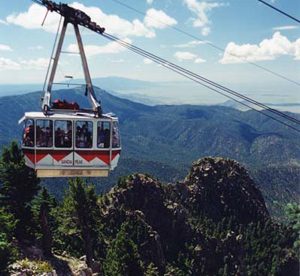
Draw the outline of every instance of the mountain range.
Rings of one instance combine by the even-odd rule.
[[[119,167],[114,171],[109,179],[97,181],[98,191],[107,190],[116,180],[120,175],[127,175],[133,172],[146,172],[154,175],[165,182],[180,180],[186,175],[187,169],[193,161],[206,156],[220,156],[236,160],[248,168],[254,178],[258,180],[269,207],[276,213],[274,202],[285,203],[299,199],[300,151],[300,134],[254,111],[240,111],[230,107],[222,106],[176,105],[164,105],[150,106],[117,97],[97,87],[96,94],[101,100],[105,112],[113,112],[119,117],[122,140],[122,155]],[[1,131],[0,145],[8,144],[12,139],[20,140],[21,126],[17,125],[18,120],[22,117],[25,111],[39,111],[40,92],[35,92],[22,95],[0,97],[0,110],[1,114],[0,127]],[[79,87],[74,89],[58,90],[53,93],[53,99],[60,98],[77,102],[82,106],[89,106],[83,90]],[[57,186],[53,187],[50,180],[46,182],[51,191],[60,196],[62,192]],[[300,119],[300,115],[289,113],[290,116]],[[277,192],[271,192],[275,185]],[[64,181],[60,181],[65,188]]]

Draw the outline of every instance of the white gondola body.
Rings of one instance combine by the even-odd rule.
[[[36,170],[38,175],[43,177],[80,176],[107,176],[109,172],[117,166],[121,151],[120,140],[118,126],[118,118],[111,115],[104,115],[99,118],[95,118],[92,114],[60,114],[46,115],[42,112],[27,112],[20,121],[24,123],[24,127],[22,145],[22,149],[24,154],[26,165]],[[80,138],[75,128],[79,129],[79,124],[90,126],[89,137],[89,145],[81,144]],[[65,131],[62,139],[68,139],[67,147],[63,143],[58,145],[58,140],[62,136],[58,136],[58,131],[63,131],[57,125],[61,125],[66,122],[68,125],[68,136]],[[101,126],[105,125],[108,138],[106,138],[106,146],[101,139]],[[27,142],[28,130],[31,126],[33,130],[31,141]],[[44,143],[40,137],[45,137],[45,131],[48,131],[47,139],[51,143]],[[28,127],[28,122],[30,122],[30,126]]]

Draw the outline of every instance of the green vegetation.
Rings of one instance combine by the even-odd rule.
[[[287,204],[287,220],[285,225],[272,220],[265,205],[262,195],[244,168],[234,161],[221,158],[204,158],[194,163],[184,182],[166,185],[149,175],[134,174],[121,178],[116,186],[108,193],[97,195],[94,186],[81,179],[72,180],[61,202],[56,202],[44,187],[38,194],[39,188],[38,181],[31,170],[25,167],[23,157],[16,143],[12,143],[2,154],[0,165],[0,177],[2,184],[0,191],[1,206],[0,211],[0,275],[8,273],[8,265],[18,259],[18,250],[22,256],[27,255],[25,248],[33,246],[42,250],[41,261],[32,260],[30,256],[15,263],[21,269],[28,269],[37,274],[52,271],[54,267],[49,264],[55,254],[61,254],[77,258],[85,255],[86,265],[92,269],[101,271],[106,275],[232,275],[297,275],[299,266],[297,254],[299,247],[299,205]]]
[[[69,182],[69,188],[62,203],[57,207],[56,214],[57,223],[58,227],[56,231],[55,238],[56,243],[61,250],[67,250],[74,255],[78,257],[85,255],[87,264],[90,266],[92,265],[92,260],[97,254],[101,255],[102,253],[100,249],[102,244],[100,229],[101,229],[100,218],[100,211],[97,202],[97,197],[95,193],[94,186],[89,186],[80,179],[78,178]]]
[[[16,220],[15,235],[18,239],[27,240],[31,241],[34,238],[33,235],[35,231],[33,217],[31,207],[31,203],[40,188],[39,185],[39,181],[36,177],[34,171],[25,166],[25,162],[22,154],[16,142],[12,142],[10,147],[4,148],[2,154],[0,161],[0,183],[2,183],[0,190],[0,205],[8,212],[13,215],[14,219]]]
[[[13,233],[15,228],[16,222],[16,221],[11,214],[7,213],[3,208],[0,208],[0,275],[4,274],[4,275],[8,273],[7,270],[8,265],[17,257],[17,251],[15,247],[14,249],[13,242]]]
[[[121,275],[143,275],[143,270],[141,266],[141,261],[138,254],[137,245],[129,238],[128,234],[122,226],[121,229],[118,233],[116,237],[110,244],[107,250],[107,254],[104,263],[104,271],[105,275],[110,275],[114,276]]]
[[[46,273],[52,272],[53,270],[53,268],[48,262],[44,261],[34,260],[30,260],[27,258],[23,259],[16,262],[15,267],[20,271],[29,271],[33,274],[31,275],[40,275]]]

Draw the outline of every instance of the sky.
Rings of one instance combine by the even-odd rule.
[[[84,11],[109,33],[214,81],[239,91],[258,100],[289,103],[300,102],[300,86],[258,68],[263,67],[296,82],[300,83],[300,24],[254,0],[118,0],[136,9],[141,13],[126,8],[113,0],[100,0],[72,1],[64,0],[69,4]],[[43,27],[41,25],[47,10],[29,0],[1,0],[0,17],[0,84],[42,83],[44,80],[60,16],[49,12]],[[171,82],[184,81],[182,77],[125,49],[86,29],[81,29],[92,77],[116,76],[158,82],[166,81]],[[82,78],[80,59],[77,55],[62,54],[56,78],[61,81],[65,75],[71,75],[75,78]],[[300,15],[300,0],[265,0],[271,4],[296,17]],[[77,51],[73,31],[70,25],[63,48],[67,51]],[[187,90],[195,89],[187,85]]]

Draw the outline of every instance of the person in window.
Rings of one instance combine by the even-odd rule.
[[[52,129],[50,127],[46,127],[45,136],[46,143],[46,147],[52,147]]]
[[[67,133],[65,134],[64,141],[64,147],[68,147],[68,148],[72,146],[72,124],[70,124],[68,123],[67,129]]]
[[[79,148],[80,146],[80,142],[81,132],[81,128],[82,127],[78,126],[76,128],[76,147]]]
[[[85,132],[84,127],[77,126],[76,137],[76,147],[81,148],[85,148],[86,146],[85,138],[85,134],[84,134]]]
[[[46,138],[46,129],[44,128],[40,128],[40,146],[43,147],[47,147]]]
[[[115,148],[119,147],[119,138],[118,131],[115,126],[113,129],[112,145],[113,148]]]
[[[104,132],[104,146],[105,148],[109,148],[110,146],[110,131],[109,129],[105,129]]]
[[[58,127],[55,133],[55,146],[58,147],[63,147],[64,145],[64,131]]]
[[[88,124],[83,125],[85,126],[85,134],[84,132],[85,138],[85,143],[86,147],[90,148],[91,146],[92,148],[92,134],[90,130],[89,132],[88,125]]]
[[[42,145],[42,131],[40,126],[38,124],[36,127],[36,146],[41,147]]]
[[[24,145],[26,146],[33,147],[34,145],[34,126],[32,125],[28,125],[30,126],[26,127],[24,135]]]
[[[98,135],[97,143],[99,148],[103,148],[104,146],[105,137],[105,133],[102,127],[100,126],[98,126],[98,131],[97,129]]]

